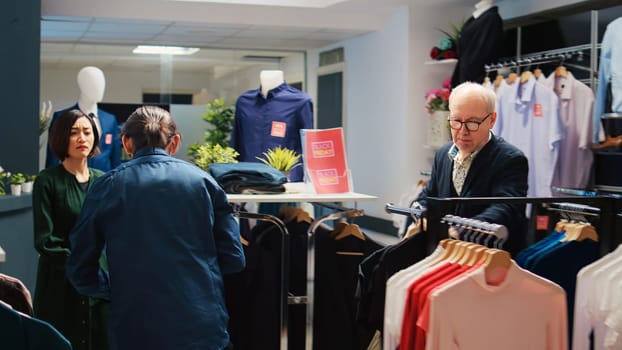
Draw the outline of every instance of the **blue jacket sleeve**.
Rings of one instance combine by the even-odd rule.
[[[210,179],[210,183],[212,202],[214,210],[214,228],[213,232],[218,256],[218,263],[223,274],[235,273],[243,270],[245,266],[245,258],[241,242],[239,226],[233,215],[233,210],[226,197],[225,193],[214,181]]]

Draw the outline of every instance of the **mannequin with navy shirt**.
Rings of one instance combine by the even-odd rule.
[[[260,72],[260,88],[246,91],[237,99],[236,104],[234,126],[231,138],[231,146],[240,154],[237,160],[248,162],[260,162],[256,157],[264,157],[263,153],[278,146],[293,150],[298,154],[302,154],[302,144],[300,134],[300,129],[313,129],[313,104],[310,96],[304,92],[290,86],[285,82],[283,72],[279,70],[265,70]],[[295,182],[303,181],[304,170],[302,166],[296,166],[290,173],[290,181]]]
[[[500,16],[495,1],[489,0],[482,0],[475,4],[475,10],[463,25],[457,44],[458,58],[452,77],[452,89],[460,84],[467,81],[483,83],[485,75],[485,65],[497,61],[501,47],[503,32],[502,18]]]
[[[103,171],[111,170],[121,163],[121,149],[119,133],[119,126],[115,116],[99,108],[98,103],[102,101],[105,89],[105,78],[102,70],[93,66],[86,66],[81,69],[77,76],[77,82],[80,92],[79,98],[77,103],[69,108],[58,111],[54,113],[50,126],[50,130],[56,119],[65,111],[71,109],[77,109],[90,116],[94,119],[100,139],[99,148],[101,153],[87,161],[89,166]],[[46,168],[57,164],[61,161],[56,158],[48,146],[46,161]]]

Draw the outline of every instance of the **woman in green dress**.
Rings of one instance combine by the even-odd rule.
[[[36,179],[33,190],[33,200],[35,247],[39,253],[39,261],[33,308],[36,317],[50,323],[71,341],[74,350],[92,350],[107,349],[107,313],[108,303],[101,300],[94,300],[78,294],[65,276],[65,263],[70,253],[68,235],[75,223],[81,209],[86,194],[91,184],[104,172],[88,167],[87,159],[98,153],[99,136],[93,119],[76,109],[64,112],[54,124],[50,132],[50,148],[62,163],[42,170]]]

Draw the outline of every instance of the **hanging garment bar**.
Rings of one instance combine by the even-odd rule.
[[[491,235],[497,237],[500,241],[500,243],[507,241],[508,237],[508,232],[507,228],[503,225],[492,223],[487,222],[475,219],[468,218],[447,214],[440,221],[449,225]]]
[[[589,206],[575,203],[571,203],[563,202],[561,203],[557,202],[552,203],[547,203],[542,205],[548,209],[564,212],[571,214],[576,214],[594,216],[599,217],[601,212],[599,208]]]
[[[288,305],[289,271],[289,233],[283,221],[272,215],[258,213],[244,212],[235,209],[234,214],[237,218],[253,219],[270,222],[277,226],[282,236],[281,243],[281,273],[280,308],[280,350],[288,350],[288,316],[287,309]]]
[[[515,68],[555,62],[563,62],[575,58],[579,61],[583,61],[584,57],[590,55],[589,53],[592,49],[591,45],[578,45],[580,46],[567,47],[567,48],[544,51],[521,55],[519,58],[504,58],[500,59],[495,63],[491,63],[484,66],[487,73],[504,68]],[[565,64],[573,67],[574,68],[589,71],[593,71],[590,67],[577,64]],[[600,44],[596,46],[600,49]]]
[[[313,204],[337,210],[337,212],[329,213],[314,221],[310,226],[308,230],[307,272],[307,293],[306,297],[307,309],[307,319],[306,340],[305,349],[309,350],[313,349],[313,331],[314,323],[313,314],[314,301],[313,297],[315,276],[315,244],[314,246],[315,231],[323,222],[331,220],[338,220],[362,216],[364,215],[364,210],[352,209],[337,205],[326,203],[313,203]]]
[[[399,215],[411,216],[412,219],[416,221],[420,219],[425,216],[425,209],[418,209],[413,207],[409,208],[398,207],[391,203],[387,203],[385,206],[385,211],[388,213],[401,214]]]

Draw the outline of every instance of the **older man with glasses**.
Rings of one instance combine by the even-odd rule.
[[[491,130],[495,124],[497,116],[495,110],[496,96],[493,91],[475,83],[465,82],[456,87],[452,92],[449,99],[449,123],[453,140],[439,149],[435,155],[430,178],[425,188],[412,205],[427,208],[427,197],[523,197],[527,195],[528,183],[528,160],[519,149],[493,134]],[[501,247],[514,254],[526,247],[526,221],[524,204],[489,203],[485,204],[457,203],[452,206],[451,214],[504,225],[509,229],[509,239]]]

